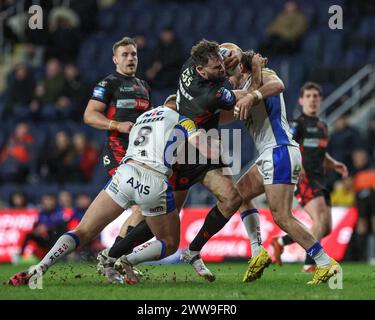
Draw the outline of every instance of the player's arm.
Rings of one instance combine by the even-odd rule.
[[[105,130],[114,130],[123,133],[129,133],[133,125],[133,122],[120,122],[109,119],[104,114],[107,106],[110,102],[112,98],[112,91],[111,84],[108,80],[103,80],[93,89],[93,94],[86,107],[84,114],[84,123],[98,129]]]
[[[214,159],[218,159],[220,155],[220,142],[219,140],[208,137],[204,130],[199,130],[194,122],[190,119],[185,117],[181,117],[179,124],[182,128],[187,139],[189,143],[199,150],[200,153],[207,158]]]
[[[324,168],[333,170],[340,174],[343,178],[346,178],[348,175],[348,170],[345,164],[336,160],[330,156],[328,152],[325,153],[324,164]]]

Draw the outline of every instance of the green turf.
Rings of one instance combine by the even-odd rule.
[[[147,273],[147,277],[135,286],[123,285],[115,285],[107,283],[105,278],[97,275],[94,265],[84,264],[59,264],[50,269],[44,277],[42,290],[32,290],[27,287],[12,287],[5,285],[6,279],[14,273],[20,271],[20,267],[8,265],[0,265],[0,272],[2,284],[0,286],[0,299],[128,299],[222,299],[361,299],[375,299],[375,267],[364,264],[346,263],[342,264],[344,272],[343,277],[343,289],[332,290],[326,285],[310,287],[305,284],[311,278],[311,274],[300,273],[301,265],[297,264],[291,264],[280,267],[272,265],[267,269],[261,279],[251,283],[242,283],[241,278],[246,262],[236,262],[234,263],[207,264],[217,276],[216,282],[208,283],[202,279],[187,265],[141,266],[140,269]]]

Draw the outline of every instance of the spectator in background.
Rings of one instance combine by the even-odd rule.
[[[58,99],[56,103],[56,107],[58,115],[58,118],[64,118],[62,119],[72,118],[77,121],[82,122],[83,113],[87,98],[87,89],[84,85],[80,78],[79,71],[77,67],[73,64],[67,64],[64,68],[64,83],[62,91],[62,95]]]
[[[367,135],[367,146],[368,152],[373,162],[374,161],[375,163],[375,115],[371,120],[369,128]]]
[[[63,131],[56,132],[54,145],[50,152],[44,156],[45,159],[41,170],[42,174],[48,181],[53,182],[63,183],[68,182],[72,182],[79,179],[79,172],[75,162],[75,158],[76,156],[70,137],[67,132]]]
[[[355,194],[353,190],[352,184],[353,180],[350,176],[349,177],[339,180],[335,183],[333,192],[331,194],[331,199],[332,205],[333,207],[337,206],[352,207],[355,203]]]
[[[348,168],[351,173],[353,169],[352,160],[352,150],[362,145],[360,138],[360,133],[354,128],[349,125],[346,115],[343,115],[337,119],[334,124],[334,131],[330,138],[330,143],[328,149],[331,156],[339,161],[343,162]]]
[[[146,77],[146,72],[149,68],[152,60],[152,50],[148,45],[146,37],[143,35],[135,35],[134,39],[137,45],[137,49],[138,61],[142,62],[138,64],[137,68],[137,72],[136,76],[141,79],[147,78]]]
[[[10,194],[9,202],[10,208],[15,209],[24,209],[28,208],[29,202],[27,196],[24,192],[20,191],[15,191]]]
[[[64,216],[62,210],[57,205],[57,201],[55,196],[51,194],[46,194],[42,196],[41,203],[41,209],[39,212],[39,217],[31,232],[27,234],[20,251],[19,256],[22,257],[25,252],[26,247],[33,241],[31,254],[35,255],[40,259],[43,255],[63,233],[67,231],[67,221],[64,220]]]
[[[77,165],[79,169],[82,180],[86,181],[90,181],[92,177],[94,169],[98,161],[98,151],[91,144],[87,139],[87,137],[82,133],[75,133],[72,140],[75,152],[76,161],[78,162]]]
[[[5,101],[4,118],[10,118],[14,117],[14,108],[18,105],[28,105],[31,101],[33,97],[35,85],[35,80],[32,71],[28,68],[26,64],[20,64],[11,72],[15,74],[11,79],[9,84],[6,90],[5,97],[6,97]]]
[[[157,88],[161,89],[170,88],[175,88],[177,83],[182,63],[181,57],[183,57],[183,50],[180,41],[177,39],[173,29],[168,27],[162,30],[158,44],[154,50],[151,63],[151,67],[146,71],[146,78],[152,88]]]
[[[358,260],[366,260],[367,237],[369,232],[375,233],[375,170],[370,161],[367,151],[364,149],[358,149],[353,152],[353,170],[355,174],[353,181],[353,188],[356,194],[356,205],[358,209],[359,218],[357,224],[356,230],[357,238],[357,244]]]
[[[58,197],[58,204],[60,208],[63,212],[64,218],[64,220],[69,221],[73,215],[74,212],[73,207],[73,202],[72,195],[69,191],[65,190],[63,190],[59,192]]]
[[[74,230],[79,223],[82,219],[86,211],[92,202],[92,198],[88,194],[84,193],[79,193],[76,198],[74,211],[72,217],[68,223],[68,230]],[[103,250],[104,248],[101,242],[100,235],[90,243],[79,249],[77,253],[80,259],[86,261],[90,259],[95,259],[99,251]]]
[[[76,61],[80,45],[81,36],[79,28],[80,20],[76,12],[69,8],[65,7],[56,7],[50,12],[49,21],[49,36],[46,51],[46,59],[55,58],[64,63],[72,62]]]
[[[25,183],[33,162],[35,159],[35,143],[33,135],[30,133],[28,124],[22,122],[17,124],[12,134],[2,150],[0,150],[0,181],[7,182]]]
[[[300,47],[301,40],[307,29],[307,20],[303,12],[300,10],[296,1],[292,0],[285,2],[284,9],[271,23],[267,28],[266,32],[267,36],[265,43],[261,46],[260,50],[264,55],[281,54],[292,54],[298,51]]]

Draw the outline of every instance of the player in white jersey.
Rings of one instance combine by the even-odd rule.
[[[253,136],[259,156],[255,163],[241,178],[237,184],[238,189],[244,200],[240,212],[250,211],[254,208],[251,201],[255,197],[265,192],[273,219],[280,228],[287,233],[298,243],[305,248],[307,253],[315,260],[318,266],[313,278],[308,284],[317,284],[325,282],[341,269],[338,263],[328,256],[320,244],[309,232],[291,213],[291,208],[294,189],[299,177],[301,166],[301,155],[297,143],[292,139],[286,117],[285,105],[282,93],[285,87],[274,71],[264,68],[261,72],[263,82],[260,87],[238,101],[234,109],[234,116],[245,121]],[[260,277],[264,269],[270,262],[270,255],[263,249],[259,255],[250,259],[248,269],[245,274],[243,281],[251,281]],[[242,76],[235,80],[243,89],[251,86],[251,67],[248,63],[252,59],[253,52],[249,52],[244,55],[242,66]]]
[[[193,121],[180,115],[171,108],[175,108],[175,96],[170,96],[164,105],[145,113],[138,117],[129,137],[129,147],[126,155],[115,174],[103,190],[99,193],[86,212],[82,220],[75,230],[69,232],[60,237],[52,248],[33,270],[16,274],[9,279],[9,285],[20,285],[27,284],[34,274],[38,276],[46,272],[49,267],[74,250],[80,245],[84,245],[93,239],[101,232],[103,228],[119,216],[124,210],[135,204],[140,206],[147,223],[157,239],[143,244],[139,249],[124,257],[116,264],[125,275],[123,280],[129,284],[136,284],[138,280],[132,269],[133,266],[145,261],[159,260],[174,253],[178,247],[180,236],[180,222],[173,195],[172,189],[168,183],[168,178],[172,172],[171,167],[176,159],[176,155],[185,141],[187,141],[198,148],[203,155],[209,157],[219,157],[219,146],[208,146],[205,139],[199,139],[205,134],[197,129]]]

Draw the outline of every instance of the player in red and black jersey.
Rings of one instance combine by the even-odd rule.
[[[320,240],[331,232],[332,225],[331,216],[331,208],[330,195],[325,182],[325,174],[327,169],[332,169],[344,177],[348,175],[347,167],[344,164],[333,159],[327,152],[327,148],[329,140],[327,126],[318,116],[322,99],[321,92],[321,87],[317,84],[312,82],[308,82],[301,88],[300,92],[299,103],[302,108],[302,115],[292,123],[291,129],[293,134],[293,139],[299,143],[302,155],[302,162],[303,166],[299,182],[295,194],[300,204],[309,215],[313,221],[312,232],[316,239]],[[288,234],[283,237],[271,239],[275,254],[275,261],[278,265],[282,265],[281,256],[284,246],[295,242]],[[310,272],[315,272],[315,262],[307,254],[303,271]]]
[[[96,85],[91,98],[85,111],[84,118],[85,123],[96,128],[104,130],[108,130],[108,138],[104,148],[103,163],[109,175],[113,175],[126,151],[128,144],[129,132],[137,117],[151,108],[151,103],[150,88],[146,81],[138,79],[135,75],[138,63],[136,42],[130,38],[124,38],[113,45],[113,60],[116,66],[116,71],[105,78]]]

